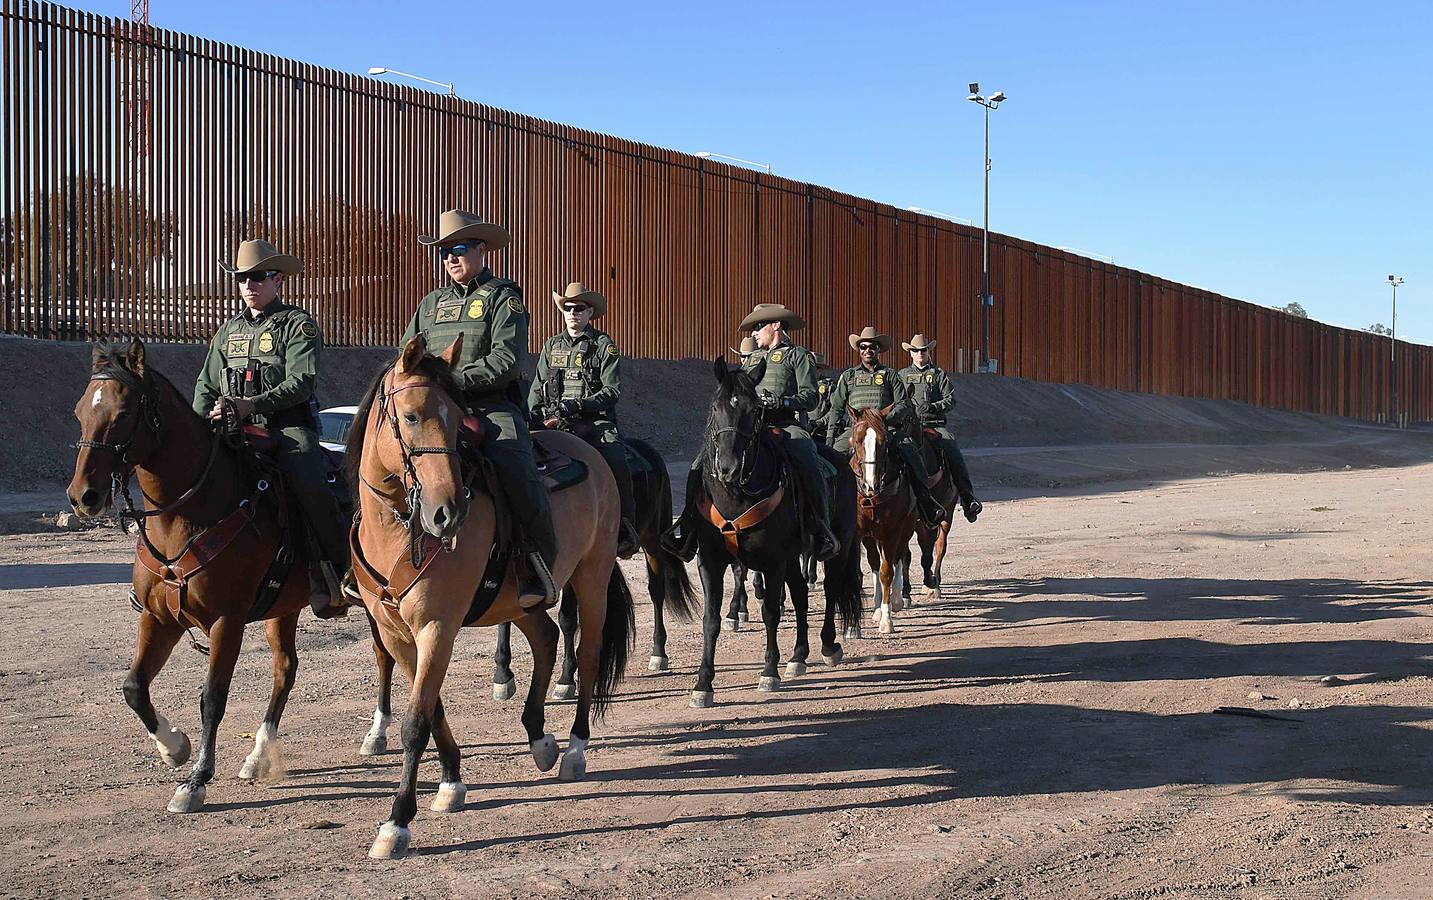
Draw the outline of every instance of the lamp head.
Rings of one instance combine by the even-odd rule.
[[[1003,91],[998,91],[989,98],[992,103],[997,104],[1003,101],[1007,98]]]
[[[388,69],[384,67],[370,67],[368,70],[368,74],[373,76],[380,75],[387,73]]]

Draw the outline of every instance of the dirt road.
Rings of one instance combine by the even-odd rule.
[[[136,622],[123,597],[131,545],[112,533],[9,535],[0,546],[0,594],[8,653],[0,668],[0,792],[13,812],[3,822],[0,893],[16,896],[600,896],[1345,897],[1428,896],[1433,857],[1433,638],[1427,616],[1433,465],[1395,469],[1230,477],[1072,492],[992,504],[978,525],[959,527],[941,598],[902,615],[896,635],[848,644],[848,662],[833,670],[818,663],[775,696],[755,692],[761,638],[755,628],[721,638],[716,709],[686,708],[699,648],[694,626],[674,627],[670,676],[644,673],[651,610],[640,606],[636,663],[608,722],[595,728],[588,781],[570,785],[534,771],[513,704],[489,699],[492,633],[469,633],[448,678],[447,707],[464,750],[470,807],[443,817],[420,805],[410,859],[380,865],[363,856],[389,806],[400,757],[361,758],[356,751],[373,706],[373,667],[363,622],[302,622],[300,677],[281,730],[288,778],[254,785],[234,780],[268,695],[269,665],[265,642],[252,630],[221,734],[220,769],[203,813],[179,817],[163,811],[176,780],[118,694]],[[203,659],[182,645],[154,688],[156,707],[193,736]],[[550,728],[565,739],[571,705],[550,704]],[[1283,718],[1213,715],[1218,706],[1254,708]],[[436,761],[422,768],[425,793],[434,789]],[[521,647],[514,667],[524,682],[529,665]]]

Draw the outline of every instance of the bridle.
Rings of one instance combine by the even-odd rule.
[[[420,388],[434,388],[447,392],[439,381],[429,378],[420,379],[395,387],[390,384],[395,369],[391,368],[385,373],[378,401],[378,413],[381,420],[388,425],[400,450],[403,470],[402,477],[404,510],[392,502],[391,497],[360,476],[362,483],[382,499],[388,500],[394,519],[410,533],[410,552],[414,567],[422,566],[422,530],[414,527],[417,512],[420,508],[423,488],[413,460],[425,455],[461,456],[456,447],[411,446],[403,439],[392,400],[401,391]],[[471,499],[471,487],[464,483],[464,497]],[[444,549],[452,549],[453,539],[444,542]],[[392,473],[385,480],[394,478]]]
[[[717,458],[719,438],[725,434],[733,434],[745,439],[745,444],[738,458],[738,465],[735,475],[735,483],[747,496],[758,496],[774,489],[772,485],[766,485],[753,489],[746,483],[753,477],[755,467],[760,455],[762,426],[759,414],[756,418],[757,423],[749,432],[735,426],[724,426],[709,431],[705,454],[713,469]],[[777,466],[777,481],[779,481],[780,466]]]
[[[99,372],[92,375],[90,383],[101,381],[114,381],[139,392],[139,416],[128,438],[121,442],[108,442],[85,439],[77,440],[72,446],[77,449],[101,450],[113,454],[121,465],[111,471],[111,499],[123,499],[123,508],[119,508],[116,501],[116,517],[119,527],[123,530],[129,520],[135,521],[143,533],[145,519],[171,513],[195,496],[208,479],[217,457],[220,441],[211,433],[209,455],[205,467],[194,484],[177,498],[169,503],[147,510],[138,509],[132,499],[129,486],[138,467],[145,460],[130,457],[130,452],[137,440],[145,423],[149,424],[151,434],[156,441],[164,426],[154,386],[137,377],[133,382],[110,372]]]
[[[876,469],[882,465],[883,459],[866,459],[864,446],[859,464],[863,467],[870,466],[873,474],[869,479],[857,472],[858,492],[864,505],[875,505],[892,482],[888,479],[889,465],[878,473]],[[877,441],[878,452],[884,456],[888,456],[890,452],[889,441],[885,439]],[[877,430],[877,426],[867,421],[865,434],[889,435],[886,430]],[[856,428],[853,427],[851,440],[854,447],[858,445],[855,438]],[[857,468],[856,456],[852,455],[852,469]]]

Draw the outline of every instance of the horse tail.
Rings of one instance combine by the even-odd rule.
[[[647,460],[657,484],[651,517],[658,539],[652,542],[653,546],[644,548],[650,571],[659,581],[662,589],[665,609],[670,609],[674,616],[683,622],[692,620],[696,612],[696,601],[692,585],[684,561],[662,547],[659,537],[672,520],[674,503],[670,478],[664,460],[649,443],[636,439],[629,439],[628,443]]]
[[[860,566],[861,543],[857,540],[845,543],[837,557],[827,563],[827,576],[825,580],[825,592],[828,603],[835,603],[843,628],[860,624],[862,616],[864,599],[864,580],[861,575]]]
[[[635,610],[632,596],[620,568],[614,564],[607,589],[607,607],[600,652],[599,668],[593,696],[593,716],[599,720],[604,718],[617,687],[624,677],[630,652],[635,639]]]

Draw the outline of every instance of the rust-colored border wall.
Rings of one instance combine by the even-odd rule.
[[[901,339],[918,330],[939,339],[938,362],[969,372],[980,363],[980,231],[830,190],[439,95],[42,3],[0,0],[0,144],[0,331],[36,338],[93,339],[121,333],[166,340],[204,340],[234,308],[233,289],[216,268],[245,237],[265,237],[304,259],[305,272],[286,292],[316,315],[330,344],[393,343],[422,294],[441,282],[437,260],[416,241],[446,207],[466,207],[509,227],[514,241],[491,265],[524,285],[533,314],[533,345],[560,326],[547,292],[579,279],[607,293],[614,310],[604,323],[629,356],[668,358],[715,355],[736,342],[735,325],[755,301],[787,302],[808,317],[802,341],[839,366],[852,361],[845,335],[871,323]],[[1306,320],[999,234],[992,236],[991,350],[1003,374],[1380,420],[1393,408],[1389,339]],[[1433,348],[1399,343],[1397,409],[1411,421],[1433,420]],[[271,141],[246,143],[244,123],[261,124]]]

